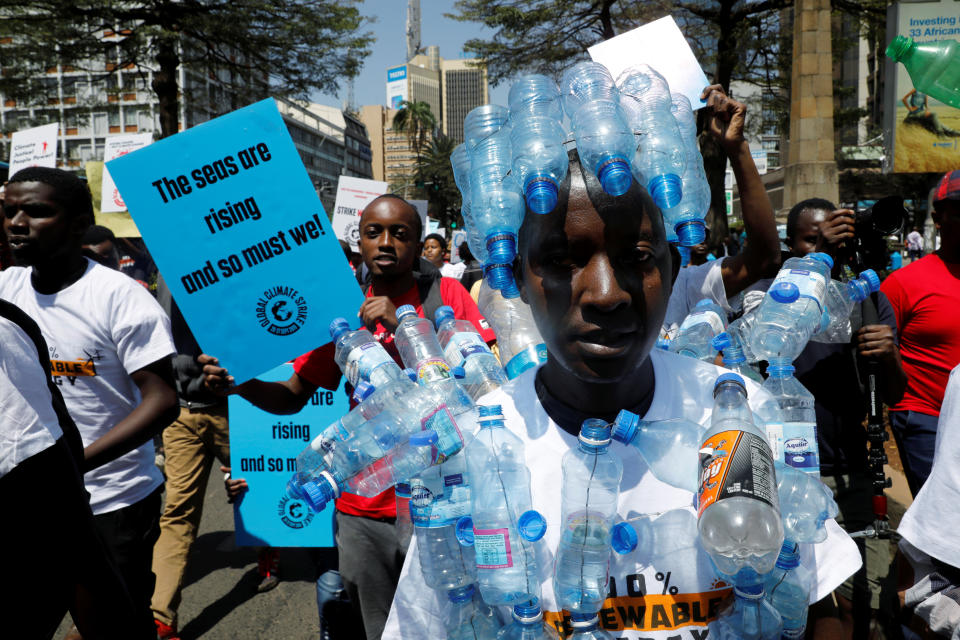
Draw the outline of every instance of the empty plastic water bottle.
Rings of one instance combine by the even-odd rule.
[[[762,583],[734,587],[734,601],[730,606],[721,611],[717,619],[711,626],[710,637],[716,636],[719,640],[779,640],[783,626],[780,614],[764,597],[764,587]]]
[[[541,74],[527,74],[519,77],[511,86],[508,96],[508,101],[511,119],[519,119],[527,115],[545,116],[562,122],[563,112],[559,89],[553,79]]]
[[[448,640],[495,640],[497,633],[501,627],[494,612],[477,594],[473,584],[450,590],[447,595],[450,602],[445,626]]]
[[[679,585],[696,583],[699,575],[697,563],[690,561],[691,557],[696,556],[699,546],[696,516],[690,509],[678,508],[666,512],[658,516],[645,516],[631,519],[630,523],[635,531],[638,539],[636,550],[631,557],[641,566],[655,567],[658,571],[665,569],[672,572],[672,582]]]
[[[775,465],[778,483],[778,490],[785,541],[797,543],[818,543],[826,539],[825,521],[838,515],[838,506],[834,500],[831,490],[816,477],[789,466],[779,463]]]
[[[761,384],[765,381],[760,373],[748,364],[735,334],[724,331],[716,335],[712,341],[712,346],[718,351],[722,351],[723,366],[729,369],[745,378],[749,378]]]
[[[710,426],[704,438],[700,451],[700,483],[698,495],[698,528],[702,546],[710,557],[719,573],[735,585],[760,584],[760,575],[768,573],[774,565],[784,538],[780,515],[773,460],[765,433],[754,424],[743,379],[735,373],[726,373],[717,378]]]
[[[904,64],[915,88],[931,97],[955,108],[960,108],[960,44],[954,40],[947,40],[919,43],[898,34],[886,49],[886,55],[896,62]]]
[[[808,569],[799,563],[798,544],[788,541],[782,547],[773,571],[766,577],[765,588],[765,597],[781,616],[783,628],[780,638],[793,640],[804,638],[809,604],[809,597],[814,584],[814,576]]]
[[[445,305],[438,308],[435,315],[438,341],[442,347],[447,362],[454,367],[461,367],[464,371],[464,377],[461,382],[467,393],[475,400],[499,387],[507,381],[506,375],[497,359],[471,322],[467,320],[457,320],[451,307]]]
[[[751,347],[752,341],[752,337],[756,324],[756,315],[751,311],[728,323],[727,332],[731,337],[731,341],[739,344],[746,359],[747,363],[755,363],[762,359],[754,354]]]
[[[554,593],[560,607],[573,613],[595,613],[601,609],[607,594],[611,546],[618,553],[626,553],[633,549],[621,544],[632,536],[632,547],[637,543],[635,534],[613,535],[614,521],[617,515],[619,487],[623,472],[622,461],[609,451],[610,427],[604,420],[588,419],[582,424],[577,447],[566,452],[561,461],[562,529],[554,569]],[[620,527],[630,527],[625,522]]]
[[[356,387],[360,381],[368,381],[376,387],[382,387],[393,381],[403,379],[405,375],[394,360],[366,329],[350,330],[347,320],[343,318],[336,318],[330,323],[329,332],[335,344],[335,360],[352,386]]]
[[[489,104],[476,107],[467,114],[463,123],[466,148],[469,152],[480,142],[499,132],[509,119],[509,108],[500,105]]]
[[[859,277],[851,281],[843,282],[832,280],[828,283],[825,294],[825,308],[830,317],[826,328],[811,337],[811,341],[830,343],[849,343],[852,337],[851,323],[850,319],[854,306],[866,299],[872,293],[880,290],[880,280],[876,273],[870,268],[861,273]]]
[[[819,477],[819,452],[816,425],[815,398],[794,376],[795,369],[787,359],[774,358],[770,361],[767,370],[768,378],[762,385],[771,397],[758,407],[757,414],[765,424],[774,459]]]
[[[435,589],[446,590],[468,586],[476,581],[476,568],[473,548],[460,545],[456,535],[456,522],[470,512],[470,489],[463,453],[452,456],[440,465],[433,466],[411,479],[411,491],[410,512],[416,534],[421,569],[426,585]]]
[[[524,115],[515,122],[511,132],[512,168],[517,181],[523,190],[526,202],[531,211],[540,214],[546,214],[553,210],[557,203],[559,187],[567,174],[568,166],[568,157],[564,147],[565,133],[558,120],[547,116],[537,115]]]
[[[403,481],[396,484],[395,489],[395,494],[396,516],[395,527],[400,548],[407,548],[412,537],[414,528],[411,516],[410,507],[411,488],[408,481]]]
[[[501,629],[497,636],[497,640],[559,640],[559,636],[556,630],[543,622],[542,611],[537,596],[524,603],[513,606],[513,621]]]
[[[653,421],[640,420],[638,415],[623,409],[613,423],[612,437],[618,441],[635,447],[652,473],[662,482],[692,492],[697,492],[699,484],[698,464],[699,460],[699,451],[704,431],[700,425],[681,418]]]
[[[573,631],[572,635],[569,636],[570,640],[612,640],[613,636],[606,631],[599,628],[599,615],[594,611],[593,613],[571,613],[570,625]]]
[[[526,602],[541,592],[534,549],[530,543],[540,539],[545,532],[546,522],[542,515],[531,509],[530,474],[525,463],[524,447],[521,439],[505,428],[503,415],[500,405],[482,406],[478,407],[480,422],[477,434],[464,450],[471,484],[471,516],[461,518],[456,527],[461,544],[474,544],[477,569],[477,582],[484,601],[491,605],[509,605]]]
[[[758,357],[767,361],[778,357],[793,361],[803,349],[810,337],[830,321],[824,322],[826,316],[824,307],[826,287],[833,264],[832,257],[823,253],[812,253],[804,257],[792,257],[786,261],[758,307],[754,311],[756,324],[751,335],[751,350]]]
[[[525,371],[546,362],[547,352],[545,344],[537,328],[529,306],[519,298],[506,298],[492,288],[485,282],[481,285],[478,302],[481,312],[493,329],[497,337],[500,359],[508,379],[516,378]]]
[[[715,337],[726,329],[727,322],[725,311],[710,299],[701,299],[683,321],[676,334],[670,342],[670,351],[709,362],[713,362],[717,351],[712,342]]]
[[[634,65],[623,71],[617,79],[617,86],[620,91],[620,102],[627,115],[629,124],[636,137],[636,154],[633,159],[632,167],[639,182],[645,186],[656,204],[663,210],[679,205],[683,196],[682,179],[686,166],[684,142],[671,109],[671,95],[667,81],[655,70],[648,65]]]
[[[662,211],[664,218],[670,228],[677,234],[679,244],[687,248],[703,242],[706,236],[704,220],[710,205],[710,189],[706,177],[696,132],[696,120],[690,101],[683,94],[671,94],[671,111],[678,127],[683,144],[686,167],[682,177],[683,197],[678,205]]]

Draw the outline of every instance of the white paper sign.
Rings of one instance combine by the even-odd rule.
[[[12,176],[18,171],[25,168],[34,166],[56,168],[57,151],[58,123],[51,123],[46,125],[14,132],[11,139],[11,153],[9,163],[9,175]]]
[[[359,251],[359,223],[364,207],[377,197],[388,192],[388,184],[384,182],[346,176],[339,177],[332,222],[333,229],[338,239],[342,239],[349,243],[353,251]]]
[[[637,64],[648,64],[666,78],[672,93],[680,93],[687,96],[695,110],[705,106],[700,99],[703,89],[710,84],[686,40],[672,17],[667,16],[590,47],[588,51],[592,59],[605,65],[615,79],[628,67]]]
[[[105,139],[104,156],[104,163],[151,144],[153,140],[153,133],[139,133],[110,136]],[[105,166],[103,170],[101,197],[101,211],[105,213],[126,211],[126,206],[119,192],[109,171]]]

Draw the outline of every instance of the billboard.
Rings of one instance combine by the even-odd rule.
[[[386,99],[387,106],[392,109],[400,109],[402,101],[408,100],[407,85],[407,69],[406,65],[402,65],[387,70]]]
[[[885,119],[884,126],[888,153],[884,170],[900,173],[944,172],[960,167],[960,110],[944,104],[914,89],[913,84],[904,65],[885,57],[886,71]],[[960,40],[960,0],[943,0],[939,2],[897,2],[888,11],[887,44],[897,35],[905,36],[920,44],[941,40]]]

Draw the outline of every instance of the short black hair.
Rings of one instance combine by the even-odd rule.
[[[465,240],[458,245],[458,252],[460,257],[463,262],[468,262],[474,259],[474,257],[467,241]]]
[[[87,219],[89,225],[94,223],[94,213],[91,194],[87,183],[72,173],[59,169],[44,167],[29,167],[20,170],[8,180],[8,184],[31,182],[40,182],[53,188],[53,199],[64,208],[69,215]]]
[[[804,211],[811,210],[823,210],[828,212],[833,211],[837,208],[835,204],[823,198],[809,198],[798,203],[789,211],[786,224],[786,237],[793,240],[799,217]]]
[[[108,228],[100,225],[91,225],[86,231],[81,241],[81,245],[97,245],[107,241],[115,242],[116,238],[114,232]]]
[[[446,250],[447,246],[446,240],[441,234],[437,233],[429,233],[424,239],[424,245],[426,241],[432,239],[437,241],[444,250]]]
[[[415,236],[418,240],[423,234],[423,221],[422,221],[418,210],[408,201],[404,198],[394,193],[387,193],[376,197],[371,202],[366,205],[365,209],[378,200],[388,198],[398,200],[409,208],[414,214],[416,231]]]

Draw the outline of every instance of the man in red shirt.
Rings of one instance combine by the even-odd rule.
[[[386,194],[374,200],[365,208],[360,221],[360,248],[363,261],[369,271],[370,281],[364,284],[366,298],[358,312],[358,324],[365,325],[399,364],[401,360],[393,337],[397,326],[396,309],[405,304],[413,305],[421,317],[431,317],[438,306],[452,306],[456,318],[470,320],[488,344],[496,339],[469,294],[457,280],[440,277],[439,271],[424,266],[419,260],[422,223],[416,209],[400,197]],[[340,572],[354,606],[360,608],[367,640],[379,639],[391,605],[406,550],[397,538],[395,526],[396,510],[394,490],[390,489],[375,497],[367,498],[345,493],[336,501],[337,540]],[[296,359],[292,378],[282,382],[249,381],[228,391],[240,395],[262,409],[278,415],[298,412],[319,387],[334,390],[339,386],[341,373],[334,359],[335,345],[331,342]],[[207,385],[214,389],[227,389],[234,379],[209,356],[201,356]]]
[[[907,386],[901,401],[890,409],[891,424],[911,491],[915,496],[929,474],[933,458],[938,417],[950,371],[960,362],[960,335],[956,323],[957,313],[960,308],[960,169],[945,174],[935,191],[933,217],[941,237],[941,246],[938,250],[894,272],[884,281],[881,290],[887,297],[895,312],[903,368],[907,377]]]

